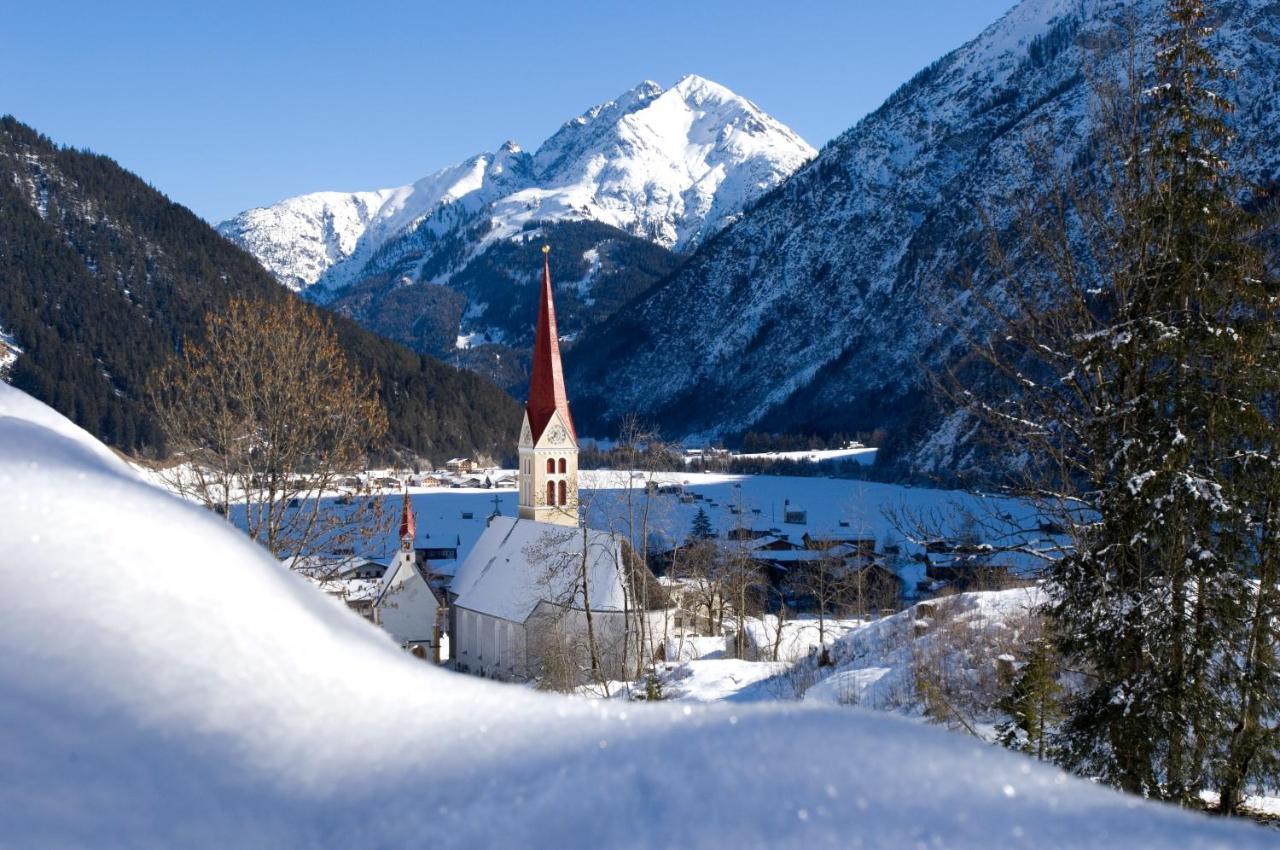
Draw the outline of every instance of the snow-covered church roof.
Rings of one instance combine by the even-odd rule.
[[[499,516],[494,517],[460,568],[450,587],[458,607],[522,624],[541,601],[584,607],[580,581],[584,540],[587,552],[586,575],[592,611],[623,611],[625,604],[622,570],[621,537],[607,532]]]

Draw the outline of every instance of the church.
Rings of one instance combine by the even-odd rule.
[[[372,604],[372,619],[393,637],[398,643],[414,652],[439,663],[448,657],[449,649],[448,636],[444,633],[446,606],[440,577],[433,573],[423,552],[415,550],[416,518],[406,490],[403,501],[397,553],[385,570]]]
[[[506,680],[544,679],[570,687],[588,675],[628,679],[639,654],[651,658],[663,629],[664,594],[647,566],[641,563],[624,536],[587,527],[580,518],[578,441],[565,388],[548,257],[549,247],[545,246],[530,384],[518,446],[518,516],[494,516],[448,587],[448,621],[453,664],[461,671]]]

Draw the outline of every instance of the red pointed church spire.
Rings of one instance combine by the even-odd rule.
[[[402,514],[399,536],[407,548],[411,549],[416,536],[416,519],[407,490],[404,491]]]
[[[558,412],[576,443],[576,435],[565,390],[549,267],[549,246],[543,246],[544,267],[539,300],[539,309],[533,354],[532,370],[526,410],[534,443],[540,439],[554,413]]]

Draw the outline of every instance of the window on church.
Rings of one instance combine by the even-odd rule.
[[[547,484],[547,505],[555,505],[556,501],[555,482],[549,481]]]
[[[559,483],[559,505],[563,506],[567,505],[567,489],[565,481],[561,480]]]
[[[567,464],[566,459],[562,458],[558,462],[558,471],[562,474],[566,473],[567,469]]]
[[[547,458],[547,473],[551,474],[555,473],[555,460],[551,458]]]

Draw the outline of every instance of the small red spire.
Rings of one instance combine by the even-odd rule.
[[[403,502],[402,515],[399,535],[402,542],[408,541],[410,549],[412,544],[416,537],[416,520],[407,490],[405,490],[403,498]]]
[[[526,409],[534,442],[538,441],[554,413],[559,412],[575,442],[576,435],[564,386],[563,370],[560,355],[552,287],[549,269],[549,246],[543,246],[544,266],[541,287],[530,384]]]

